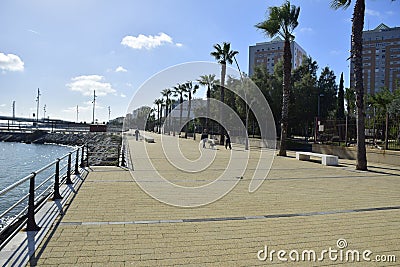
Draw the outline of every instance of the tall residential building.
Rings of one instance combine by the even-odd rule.
[[[262,65],[266,67],[269,73],[273,73],[275,64],[280,60],[283,59],[284,40],[278,37],[277,37],[269,42],[256,43],[256,45],[249,47],[249,76],[253,75],[254,71],[254,67],[258,65]],[[306,53],[304,49],[294,41],[291,42],[292,64],[292,68],[294,69],[301,65],[303,55],[306,56]]]
[[[390,28],[382,23],[373,30],[363,31],[363,56],[362,60],[363,64],[363,83],[365,92],[372,94],[379,91],[383,87],[385,87],[392,91],[396,88],[396,83],[400,83],[400,27],[396,27]],[[354,81],[353,64],[351,64],[350,73],[350,86],[354,88]]]

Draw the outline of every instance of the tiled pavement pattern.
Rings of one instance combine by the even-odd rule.
[[[248,184],[255,167],[254,156],[259,152],[253,151],[245,176],[230,193],[214,203],[198,208],[178,208],[158,202],[142,191],[131,176],[129,171],[120,168],[94,167],[64,215],[48,234],[48,238],[40,246],[30,264],[41,266],[189,266],[248,266],[278,264],[285,266],[291,264],[307,266],[355,265],[344,260],[331,261],[326,254],[323,261],[282,262],[278,260],[276,253],[265,261],[258,260],[256,253],[267,245],[269,250],[299,251],[301,257],[302,250],[315,250],[317,259],[323,249],[338,249],[336,241],[344,238],[349,245],[345,250],[372,250],[371,260],[377,255],[395,255],[397,262],[359,262],[356,266],[400,266],[400,167],[370,163],[370,172],[355,171],[353,161],[340,160],[339,167],[324,166],[316,162],[297,161],[294,157],[275,158],[268,180],[254,193],[248,193]],[[146,144],[152,158],[156,159],[156,165],[159,171],[177,183],[188,184],[202,184],[216,176],[226,163],[230,152],[220,147],[214,165],[200,175],[190,174],[175,170],[163,159],[159,136],[155,135],[156,144]],[[179,140],[184,155],[193,159],[198,156],[197,143],[191,140]],[[136,141],[130,141],[131,154],[135,154]]]

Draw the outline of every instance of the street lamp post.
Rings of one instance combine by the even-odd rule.
[[[325,94],[322,93],[318,94],[318,105],[317,116],[315,122],[315,128],[314,139],[314,143],[316,143],[318,138],[319,127],[320,113],[320,98],[324,96],[324,95]]]

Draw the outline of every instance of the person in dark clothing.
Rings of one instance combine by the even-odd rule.
[[[232,149],[231,142],[229,134],[229,131],[227,134],[226,132],[225,145],[226,150],[228,147],[228,145],[230,150]]]
[[[208,136],[207,129],[204,129],[202,135],[201,134],[201,139],[203,143],[203,148],[207,148],[206,147],[205,145],[208,139]]]

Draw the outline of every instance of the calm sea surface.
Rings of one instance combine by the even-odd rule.
[[[73,150],[75,148],[64,146],[45,144],[29,144],[5,142],[0,142],[0,191],[8,186],[25,177],[35,171],[54,161],[59,157],[63,156]],[[27,194],[29,190],[29,181],[19,186],[5,195],[0,197],[0,214],[4,212],[9,207],[23,196]],[[52,167],[49,171],[37,176],[36,187],[42,181],[51,175],[54,170]],[[7,216],[8,218],[14,216],[16,212],[13,212]],[[4,224],[4,217],[2,221],[0,218],[0,228],[3,221]]]

